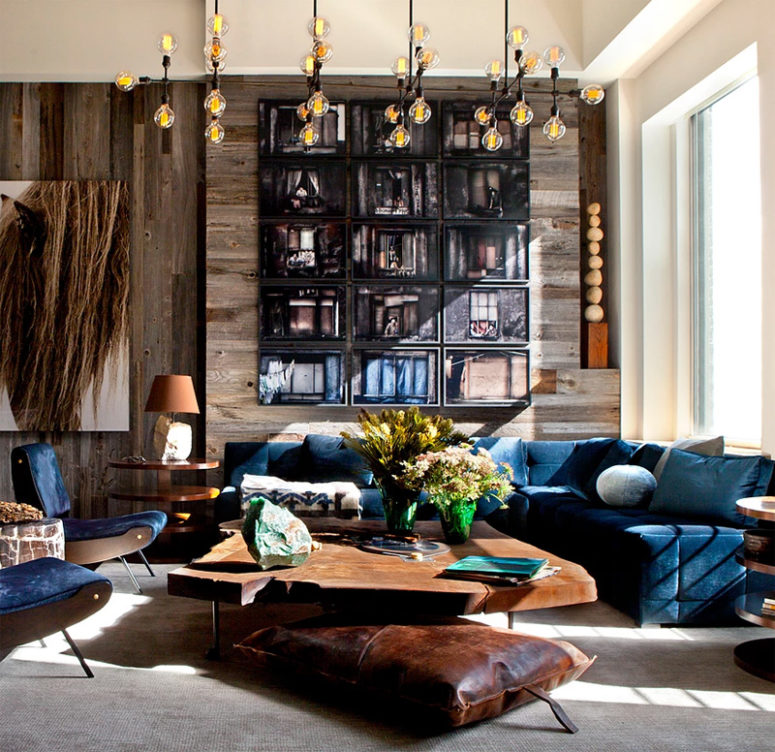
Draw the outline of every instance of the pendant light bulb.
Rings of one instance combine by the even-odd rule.
[[[324,38],[330,31],[330,24],[324,17],[314,16],[309,22],[307,28],[310,35],[317,40]]]
[[[203,50],[206,59],[219,62],[223,61],[227,55],[227,50],[221,43],[219,38],[215,37],[206,44]]]
[[[494,83],[497,83],[503,75],[504,65],[502,61],[497,59],[493,59],[487,63],[484,69],[485,74],[490,81]]]
[[[402,79],[406,78],[409,72],[410,62],[408,57],[404,56],[399,56],[395,58],[391,67],[391,71],[397,78]]]
[[[175,114],[168,103],[163,103],[156,111],[154,115],[154,121],[159,128],[168,129],[173,125],[175,118]]]
[[[418,65],[422,67],[425,70],[429,70],[437,67],[440,61],[438,51],[433,48],[421,48],[416,51],[415,56]]]
[[[428,26],[423,23],[415,23],[408,29],[408,36],[410,41],[415,48],[421,47],[429,40],[431,35]]]
[[[210,143],[214,144],[218,144],[223,141],[225,134],[225,130],[218,120],[214,118],[205,130],[205,136]]]
[[[316,40],[313,45],[312,50],[312,54],[319,63],[324,63],[330,61],[333,56],[333,48],[330,43],[320,40]]]
[[[580,96],[581,100],[590,105],[596,105],[603,101],[605,95],[605,91],[603,87],[597,84],[589,84],[581,91]]]
[[[503,141],[503,137],[498,130],[496,125],[492,124],[485,132],[481,140],[482,146],[487,150],[493,152],[501,148]]]
[[[540,54],[533,51],[520,56],[519,65],[524,73],[530,75],[536,73],[542,69],[545,62]]]
[[[314,118],[315,117],[322,117],[329,111],[330,105],[329,101],[322,92],[323,91],[318,90],[307,100],[307,107]]]
[[[509,47],[513,49],[522,49],[529,39],[529,35],[527,29],[522,26],[512,26],[509,30],[506,36],[506,40]]]
[[[226,109],[226,100],[218,88],[212,89],[204,101],[204,108],[212,117],[220,117]]]
[[[138,82],[137,77],[132,73],[128,71],[121,71],[116,76],[114,80],[118,89],[124,92],[128,92],[135,88]]]
[[[306,102],[302,102],[297,106],[296,110],[296,114],[298,119],[303,122],[307,122],[308,117],[310,113],[309,109]]]
[[[389,123],[394,124],[398,123],[401,113],[400,108],[395,104],[391,104],[386,107],[384,114],[385,118]]]
[[[417,124],[424,124],[429,120],[432,114],[431,108],[423,97],[419,96],[410,107],[408,113],[412,121]]]
[[[168,32],[164,32],[160,37],[157,47],[162,54],[171,56],[176,51],[178,44],[174,35]]]
[[[512,109],[511,109],[509,117],[511,122],[516,125],[522,127],[528,126],[533,119],[534,113],[531,107],[524,101],[518,101]]]
[[[553,45],[546,48],[543,54],[544,60],[549,67],[556,68],[560,66],[564,61],[566,56],[563,48],[557,45]]]
[[[299,66],[302,72],[308,77],[312,77],[315,73],[316,61],[314,55],[310,53],[302,57],[300,61]]]
[[[389,140],[394,147],[399,148],[404,148],[408,147],[410,140],[410,135],[408,129],[399,123],[389,136]]]
[[[216,13],[207,20],[207,31],[212,36],[222,37],[228,33],[230,27],[224,15],[219,13]]]
[[[555,142],[562,138],[567,130],[565,125],[558,115],[552,115],[546,122],[543,127],[543,133],[550,141]]]
[[[299,138],[303,145],[307,147],[315,146],[319,139],[319,132],[313,127],[312,123],[307,122],[302,128],[299,133]]]
[[[488,125],[490,121],[490,110],[488,106],[483,105],[476,108],[473,118],[475,122],[482,126]]]

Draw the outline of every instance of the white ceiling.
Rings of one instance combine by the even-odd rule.
[[[0,17],[6,30],[0,50],[0,80],[35,80],[88,81],[111,80],[119,69],[130,69],[138,75],[160,76],[161,68],[156,43],[160,31],[173,31],[180,44],[170,71],[171,78],[194,78],[204,75],[202,48],[206,42],[205,21],[212,12],[215,0],[0,0]],[[615,79],[637,74],[721,0],[509,0],[510,22],[525,25],[532,35],[527,48],[541,50],[550,44],[561,44],[568,55],[561,74],[606,84]],[[220,0],[220,10],[228,19],[232,29],[223,41],[229,51],[226,74],[300,74],[297,63],[311,43],[305,26],[312,13],[312,0]],[[388,74],[392,59],[407,50],[408,3],[379,0],[318,0],[318,12],[330,21],[334,59],[324,68],[328,74]],[[503,57],[504,7],[502,0],[414,0],[414,19],[428,24],[433,34],[430,44],[439,50],[441,62],[436,75],[480,75],[484,62],[493,57]]]

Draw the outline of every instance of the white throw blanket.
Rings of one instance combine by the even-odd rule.
[[[361,498],[360,491],[354,483],[337,481],[321,483],[313,483],[294,481],[288,481],[278,477],[245,474],[241,486],[242,514],[244,515],[251,498],[263,496],[277,504],[287,506],[296,516],[323,516],[328,515],[349,518],[361,518]]]

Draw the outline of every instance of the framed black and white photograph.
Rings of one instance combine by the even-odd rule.
[[[474,112],[483,102],[444,102],[442,119],[443,131],[442,147],[444,156],[479,158],[493,158],[494,153],[484,148],[482,138],[488,126],[484,126],[474,120]],[[529,128],[515,125],[509,119],[510,110],[514,103],[512,98],[507,104],[499,106],[496,111],[497,129],[503,140],[496,154],[499,159],[515,158],[522,159],[529,159]]]
[[[294,100],[285,102],[279,101],[259,101],[259,127],[260,139],[259,154],[264,155],[290,155],[307,153],[313,156],[344,154],[346,139],[346,111],[345,104],[341,102],[331,102],[328,112],[324,116],[312,118],[312,124],[318,134],[317,144],[306,148],[298,136],[306,121],[299,118],[298,111],[300,103]]]
[[[375,224],[352,224],[352,271],[354,279],[404,279],[424,281],[433,281],[438,279],[438,257],[436,224],[428,225]]]
[[[444,404],[448,406],[467,405],[522,405],[526,406],[530,404],[530,374],[529,353],[527,349],[478,349],[444,348]]]
[[[345,335],[345,286],[263,286],[260,293],[260,332],[262,341],[305,340],[342,340]]]
[[[468,287],[447,285],[444,294],[444,341],[454,343],[500,343],[527,344],[529,338],[528,325],[528,289],[524,287],[498,287],[490,286]]]
[[[436,163],[422,162],[370,162],[353,163],[353,215],[365,217],[420,218],[434,218],[438,216],[438,176]]]
[[[346,273],[346,224],[306,221],[297,222],[282,222],[262,223],[260,229],[260,255],[261,277],[268,279],[299,278],[343,278]]]
[[[259,404],[265,405],[312,404],[342,405],[346,403],[345,382],[345,362],[343,352],[334,350],[266,349],[262,348],[259,363]]]
[[[352,393],[353,404],[405,404],[434,405],[438,404],[437,386],[439,353],[437,349],[405,349],[395,350],[373,349],[353,350]]]
[[[412,122],[408,115],[408,105],[405,109],[406,113],[404,124],[409,131],[410,139],[408,147],[395,148],[389,137],[397,125],[386,118],[386,109],[396,101],[386,100],[382,102],[354,102],[350,104],[351,122],[351,152],[353,156],[389,155],[394,157],[409,156],[435,157],[438,153],[438,138],[437,131],[439,103],[430,102],[431,118],[420,126]]]
[[[260,217],[268,217],[317,215],[337,217],[346,215],[346,174],[344,162],[322,162],[307,160],[280,163],[272,162],[264,163],[259,166],[260,186]]]
[[[489,222],[491,223],[470,223],[445,226],[444,260],[444,275],[446,280],[462,282],[517,281],[528,281],[529,229],[528,223]]]
[[[529,221],[529,167],[527,161],[493,162],[476,162],[446,163],[444,167],[444,219],[507,219],[521,221]]]
[[[439,288],[435,286],[397,286],[359,285],[352,289],[354,339],[358,341],[415,342],[438,342],[439,298]]]

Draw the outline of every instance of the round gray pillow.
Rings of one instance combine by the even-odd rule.
[[[615,465],[602,472],[598,478],[596,487],[598,495],[607,505],[625,507],[634,507],[647,504],[657,486],[657,481],[653,474],[646,469],[637,465]]]

